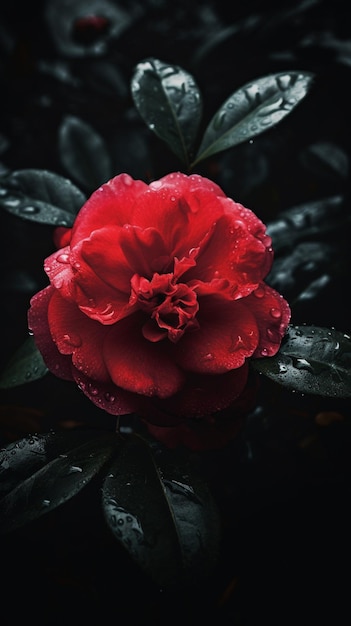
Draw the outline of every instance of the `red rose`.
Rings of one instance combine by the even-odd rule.
[[[61,228],[55,239],[63,247],[46,259],[44,267],[51,284],[33,297],[28,314],[29,327],[48,368],[59,377],[76,381],[84,393],[98,406],[115,415],[136,412],[148,421],[160,426],[175,425],[185,418],[204,418],[231,405],[244,390],[248,375],[248,359],[275,355],[291,317],[289,306],[282,296],[263,282],[273,263],[271,240],[265,232],[265,226],[252,211],[228,198],[215,183],[198,175],[172,173],[148,185],[125,174],[118,175],[92,194],[80,211],[70,232]]]

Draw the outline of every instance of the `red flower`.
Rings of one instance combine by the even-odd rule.
[[[204,418],[231,405],[240,396],[247,382],[249,359],[275,355],[290,320],[290,309],[284,298],[263,282],[273,263],[271,240],[266,234],[264,225],[253,212],[226,196],[215,183],[198,175],[172,173],[148,185],[125,174],[118,175],[93,193],[79,213],[71,230],[59,229],[55,240],[63,247],[46,259],[44,267],[51,284],[33,297],[28,314],[29,327],[48,368],[59,377],[76,381],[84,393],[98,406],[115,415],[137,412],[149,422],[160,426],[176,425],[183,419]]]

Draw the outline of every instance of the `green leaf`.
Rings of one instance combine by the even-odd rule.
[[[41,354],[35,344],[33,336],[31,334],[12,356],[0,377],[0,388],[9,388],[18,386],[42,378],[48,371]]]
[[[85,189],[93,191],[112,177],[113,171],[110,155],[103,137],[89,124],[77,117],[69,115],[64,118],[59,130],[59,146],[61,162],[73,178]]]
[[[76,446],[67,450],[37,469],[37,465],[47,460],[47,439],[36,436],[18,442],[2,451],[0,459],[3,467],[11,469],[11,455],[13,455],[17,474],[23,469],[23,461],[31,458],[31,452],[36,455],[39,448],[39,457],[33,463],[29,463],[30,474],[14,486],[0,501],[0,533],[7,533],[25,525],[58,507],[81,491],[109,460],[114,450],[118,440],[115,434],[103,435],[97,435],[92,439],[86,442],[83,433],[82,438],[83,443],[74,442]],[[16,457],[16,450],[21,462]],[[32,449],[30,453],[28,447]]]
[[[191,466],[189,460],[169,451],[165,451],[158,447],[154,450],[142,438],[130,437],[121,449],[119,456],[109,467],[110,473],[104,480],[102,492],[104,514],[108,524],[117,540],[124,546],[130,555],[155,582],[163,587],[186,585],[201,581],[211,571],[217,560],[219,546],[220,526],[219,516],[213,499],[207,486]]]
[[[188,166],[191,156],[191,152],[195,141],[202,115],[202,100],[200,92],[193,77],[179,66],[163,62],[155,58],[147,58],[136,66],[131,82],[131,92],[136,108],[150,129],[160,138],[167,143],[172,151]]]
[[[347,398],[351,396],[351,337],[344,333],[331,329],[320,327],[304,325],[300,326],[289,326],[278,353],[273,357],[252,360],[251,364],[257,371],[285,387],[304,393],[337,398]]]
[[[68,179],[46,170],[24,169],[15,171],[0,179],[0,207],[17,216],[30,221],[49,225],[71,227],[76,215],[86,200],[85,195]]]
[[[210,156],[244,142],[260,134],[275,125],[291,112],[294,108],[308,92],[314,75],[310,72],[288,71],[265,76],[246,84],[227,99],[213,117],[206,130],[194,162],[192,166]]]

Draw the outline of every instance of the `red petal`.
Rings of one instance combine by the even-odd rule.
[[[147,407],[143,414],[149,422],[160,425],[166,425],[170,422],[169,415],[175,416],[179,419],[180,417],[197,418],[203,417],[226,408],[240,396],[246,384],[248,376],[248,364],[246,363],[241,367],[221,375],[188,375],[184,386],[179,393],[168,399],[162,400],[153,399],[154,408]]]
[[[73,374],[75,380],[83,392],[95,405],[109,413],[115,415],[123,415],[135,412],[139,409],[138,397],[134,394],[117,387],[111,382],[107,383],[98,382],[87,377],[79,371],[73,368]]]
[[[242,301],[225,301],[215,297],[203,297],[200,302],[200,308],[197,318],[200,325],[199,329],[186,333],[175,347],[176,360],[184,369],[194,372],[213,374],[220,374],[241,367],[247,358],[251,356],[256,349],[259,337],[258,328],[254,317],[248,308],[243,305]]]
[[[64,299],[56,291],[52,296],[48,308],[48,316],[50,331],[59,351],[63,354],[67,354],[72,355],[72,361],[75,367],[89,377],[101,381],[109,381],[109,375],[103,360],[103,352],[102,348],[104,340],[110,328],[93,321],[81,312],[75,305]]]
[[[48,307],[51,299],[56,290],[51,286],[48,287],[34,295],[30,302],[30,308],[28,311],[28,321],[29,329],[33,332],[35,342],[43,357],[45,363],[49,370],[54,373],[57,377],[69,380],[73,380],[71,358],[60,353],[52,339],[48,321]]]
[[[93,193],[80,210],[73,225],[71,245],[74,246],[78,242],[87,237],[95,230],[110,225],[117,225],[122,226],[126,223],[135,223],[132,219],[133,211],[139,200],[140,196],[147,191],[148,185],[142,181],[138,180],[134,180],[127,174],[120,174],[110,180]]]
[[[226,215],[219,218],[209,240],[198,255],[196,268],[188,271],[187,280],[199,280],[206,283],[216,279],[227,279],[232,287],[223,292],[224,297],[237,298],[248,295],[268,273],[272,265],[273,255],[270,238],[257,238],[253,233],[260,223],[254,214],[248,211],[249,219],[245,213],[245,220],[241,217],[242,207],[233,203],[232,210],[232,215]]]
[[[170,355],[170,349],[169,342],[163,341],[156,343],[151,343],[142,336],[142,325],[145,317],[141,315],[135,314],[122,320],[111,328],[105,342],[103,351],[104,359],[112,379],[116,385],[130,391],[148,396],[158,396],[162,398],[170,396],[177,392],[183,385],[183,374]]]
[[[277,292],[266,284],[262,284],[246,299],[247,305],[255,316],[259,331],[259,343],[252,357],[273,356],[278,352],[283,337],[290,320],[291,314],[290,307],[284,298]]]

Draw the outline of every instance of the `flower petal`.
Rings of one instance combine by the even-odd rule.
[[[148,185],[142,181],[133,179],[127,174],[122,173],[113,178],[103,185],[93,193],[80,210],[75,220],[72,230],[71,246],[73,247],[80,241],[90,236],[93,231],[109,225],[117,225],[122,226],[126,223],[134,223],[132,219],[133,211],[138,204],[140,196],[147,191]]]
[[[277,292],[266,284],[262,283],[247,299],[247,306],[255,316],[259,331],[259,342],[253,356],[255,358],[275,355],[279,350],[282,338],[289,323],[291,315],[291,310],[286,300]]]
[[[184,376],[181,370],[171,357],[169,342],[165,341],[153,343],[144,338],[142,334],[142,326],[145,319],[143,315],[135,314],[120,321],[111,328],[103,347],[103,356],[113,382],[118,386],[138,394],[143,394],[147,396],[158,396],[162,398],[169,397],[181,389],[184,381]]]
[[[250,218],[243,220],[241,216],[243,206],[233,203],[231,215],[224,215],[218,219],[210,237],[198,254],[196,268],[190,269],[187,275],[187,281],[195,280],[207,283],[217,279],[227,280],[230,286],[222,292],[222,296],[234,299],[240,298],[252,292],[268,273],[273,261],[273,252],[271,246],[271,239],[260,234],[258,238],[253,232],[259,230],[260,221],[248,210]]]
[[[48,320],[51,333],[59,351],[62,354],[72,355],[72,362],[75,367],[89,377],[101,381],[109,381],[109,375],[103,360],[102,347],[104,340],[109,328],[91,320],[85,315],[72,303],[62,298],[58,292],[54,292],[48,306]]]
[[[175,357],[178,363],[186,370],[193,372],[213,374],[220,374],[241,367],[247,358],[251,356],[257,347],[259,336],[259,332],[255,318],[248,308],[240,301],[225,301],[217,297],[202,297],[200,303],[200,308],[197,318],[200,328],[192,332],[186,333],[175,347]]]
[[[144,414],[146,419],[152,423],[161,425],[167,423],[164,415],[171,415],[179,417],[196,418],[207,416],[226,408],[240,396],[247,382],[249,369],[247,362],[242,366],[225,374],[215,375],[207,375],[193,374],[188,376],[185,384],[181,391],[170,398],[164,400],[152,399],[153,409],[152,411],[148,405],[147,410]]]
[[[104,383],[91,379],[79,371],[74,368],[72,370],[74,378],[79,387],[83,392],[95,405],[113,415],[125,415],[137,411],[139,404],[138,397],[134,394],[117,387],[112,382]]]
[[[67,380],[73,380],[71,358],[59,352],[52,338],[48,322],[48,315],[47,315],[49,304],[55,292],[54,288],[50,285],[43,290],[34,295],[31,299],[28,314],[28,325],[34,336],[35,342],[42,355],[44,361],[49,370],[54,373],[57,377]]]

